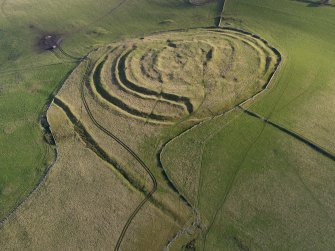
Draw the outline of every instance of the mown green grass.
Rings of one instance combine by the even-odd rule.
[[[200,129],[206,127],[211,128],[212,121],[191,131],[166,149],[166,154],[176,154],[175,164],[184,159],[185,155],[177,154],[181,150],[178,146],[189,145],[190,157],[194,152],[201,155],[201,164],[194,165],[200,173],[197,202],[203,222],[203,233],[197,238],[197,246],[203,250],[332,250],[334,246],[334,225],[335,163],[292,137],[250,116],[241,113],[217,133]],[[296,1],[227,0],[224,25],[239,27],[260,35],[280,50],[283,56],[283,63],[269,90],[248,108],[310,139],[319,145],[334,153],[334,118],[329,115],[335,107],[334,98],[335,93],[333,69],[335,17],[334,9],[330,7],[308,7],[308,3]],[[195,141],[196,138],[209,138],[207,141]],[[223,117],[222,124],[226,123],[227,119]]]
[[[74,68],[75,64],[40,66],[62,62],[50,53],[38,51],[36,47],[36,42],[43,34],[52,33],[60,34],[64,37],[63,45],[64,49],[76,55],[84,55],[97,46],[128,37],[136,37],[156,31],[189,27],[213,25],[216,14],[216,3],[200,7],[195,7],[178,0],[155,0],[127,1],[111,14],[107,12],[121,2],[116,0],[82,1],[77,0],[71,1],[17,0],[15,1],[2,1],[0,13],[1,36],[0,49],[0,127],[0,218],[2,218],[21,200],[32,190],[44,171],[52,156],[47,154],[50,149],[44,142],[42,132],[38,121],[44,107],[53,91],[61,85],[61,80],[70,70]],[[163,20],[173,20],[168,23]]]

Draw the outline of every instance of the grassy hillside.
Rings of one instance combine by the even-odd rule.
[[[227,29],[185,29],[213,25],[218,12],[216,3],[194,6],[182,0],[99,1],[16,1],[2,1],[0,23],[9,28],[2,31],[5,38],[0,45],[2,66],[0,100],[1,150],[0,161],[3,174],[0,178],[0,216],[5,216],[35,185],[52,159],[52,147],[46,144],[38,121],[51,94],[68,78],[48,112],[48,116],[59,150],[59,157],[46,182],[1,229],[0,244],[7,249],[71,248],[96,249],[114,246],[125,222],[139,203],[153,191],[153,195],[141,209],[126,232],[121,247],[127,250],[169,247],[173,250],[197,249],[202,250],[332,250],[334,246],[335,179],[335,120],[333,116],[335,88],[332,64],[335,52],[335,9],[330,6],[319,6],[312,1],[274,0],[227,0],[221,26],[242,29],[253,34]],[[63,38],[63,54],[57,49],[57,55],[40,51],[36,46],[38,38],[50,33]],[[154,32],[179,28],[186,30],[145,35]],[[73,59],[91,52],[89,56],[75,63]],[[272,82],[266,85],[276,69]]]
[[[194,161],[193,169],[200,174],[197,183],[197,202],[202,218],[202,231],[195,244],[203,250],[286,250],[331,250],[334,245],[334,195],[335,161],[330,157],[326,157],[313,147],[267,123],[259,119],[237,110],[235,114],[222,117],[220,122],[212,120],[187,132],[165,148],[163,158],[169,159],[174,156],[174,165],[167,164],[168,170],[177,170],[183,167],[175,163],[185,163],[185,153],[178,154],[183,149],[189,149],[189,156],[197,156],[197,160],[189,157],[189,161]],[[227,0],[223,25],[237,27],[259,34],[280,50],[283,56],[283,62],[270,88],[253,103],[243,106],[279,125],[300,135],[334,155],[334,121],[330,115],[335,106],[333,101],[335,93],[333,70],[334,34],[335,16],[333,7],[310,7],[311,4],[300,1],[262,1]],[[181,244],[176,243],[175,249],[179,249]]]
[[[153,191],[152,197],[131,222],[121,246],[131,250],[138,248],[145,250],[149,247],[155,250],[160,250],[166,246],[176,233],[193,224],[196,214],[194,199],[190,200],[183,197],[193,190],[189,189],[178,190],[179,185],[175,176],[192,177],[185,169],[180,176],[177,172],[166,175],[160,156],[160,150],[168,139],[197,122],[228,110],[261,91],[268,78],[277,68],[278,57],[273,49],[260,39],[238,31],[233,30],[206,28],[178,31],[163,32],[102,47],[89,54],[69,76],[58,93],[48,113],[52,132],[57,143],[58,155],[57,161],[45,183],[13,217],[3,228],[0,242],[7,248],[28,246],[33,249],[41,247],[75,247],[78,242],[87,247],[103,248],[107,245],[114,246],[125,222],[142,199]],[[109,168],[121,184],[116,186],[111,196],[97,198],[100,209],[95,208],[94,200],[86,204],[84,193],[91,197],[95,193],[108,196],[111,192],[110,185],[101,185],[95,174],[91,178],[92,164],[96,162],[97,174]],[[102,231],[110,234],[113,238],[102,239],[95,245],[93,239]],[[42,227],[45,220],[60,228]],[[92,214],[105,220],[92,221]],[[86,237],[91,232],[91,237],[83,240],[77,229]],[[20,236],[24,225],[26,238]],[[75,220],[70,217],[74,211],[76,215]],[[105,224],[116,226],[113,230]],[[127,211],[121,214],[122,207]],[[134,198],[127,194],[131,191]],[[59,200],[68,202],[59,204]],[[138,159],[143,159],[145,166]],[[56,235],[50,240],[49,235]],[[84,209],[79,207],[85,203]],[[113,205],[110,212],[109,204]],[[64,223],[70,220],[71,224]]]
[[[334,109],[335,103],[331,100],[335,93],[333,73],[334,43],[335,35],[333,31],[335,26],[334,8],[326,6],[314,7],[302,1],[242,1],[232,0],[227,2],[226,9],[226,18],[233,17],[243,22],[234,24],[253,31],[266,38],[284,54],[284,63],[273,90],[253,106],[252,110],[256,111],[267,117],[296,131],[325,147],[329,150],[335,150],[334,119],[329,114]],[[228,19],[226,23],[232,23]]]
[[[213,24],[216,13],[216,3],[198,7],[178,0],[169,1],[159,0],[124,1],[109,1],[104,0],[94,1],[41,1],[37,0],[23,1],[19,0],[11,1],[3,0],[1,5],[0,25],[5,28],[1,29],[0,58],[1,69],[0,74],[0,147],[1,151],[0,158],[0,218],[2,218],[21,200],[33,189],[53,157],[51,148],[45,144],[39,123],[39,119],[50,96],[62,83],[65,76],[75,67],[76,63],[64,62],[51,53],[38,50],[38,39],[48,34],[58,34],[63,38],[63,47],[77,55],[84,55],[97,46],[128,37],[135,37],[155,31],[196,26],[208,26]]]

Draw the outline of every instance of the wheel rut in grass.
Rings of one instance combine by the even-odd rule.
[[[115,250],[119,250],[123,239],[132,221],[137,214],[141,209],[150,199],[157,189],[157,181],[155,177],[149,168],[137,154],[125,143],[115,135],[100,124],[95,118],[90,109],[85,97],[84,83],[88,76],[90,69],[90,65],[91,63],[89,58],[83,59],[88,62],[86,70],[84,75],[83,80],[80,85],[81,93],[81,98],[87,112],[92,122],[103,132],[108,136],[114,140],[134,157],[138,163],[142,166],[150,177],[152,181],[152,188],[149,192],[129,217],[122,230],[115,247]]]
[[[99,145],[93,137],[87,130],[83,124],[80,121],[73,113],[69,107],[61,100],[56,97],[53,102],[57,106],[65,113],[67,117],[71,122],[74,128],[74,130],[79,136],[81,140],[85,143],[86,147],[92,151],[101,159],[106,162],[114,169],[133,187],[145,196],[148,192],[142,182],[136,179],[136,177],[131,177],[131,175],[114,159]],[[174,212],[163,207],[165,206],[153,198],[152,197],[151,202],[158,208],[163,210],[163,212],[175,219],[179,218]]]

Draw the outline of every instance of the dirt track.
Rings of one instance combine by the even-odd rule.
[[[104,127],[96,120],[89,107],[85,97],[85,93],[84,84],[88,76],[90,71],[91,61],[87,56],[81,61],[86,61],[87,63],[86,71],[80,84],[81,92],[81,97],[84,104],[85,109],[94,125],[97,127],[108,136],[114,140],[134,157],[137,161],[145,170],[150,177],[152,181],[153,185],[151,190],[142,201],[135,209],[126,222],[120,235],[114,250],[119,250],[123,239],[128,228],[134,218],[143,206],[151,197],[157,189],[157,182],[155,177],[149,168],[137,154],[125,143],[111,132]],[[66,53],[66,55],[70,55]]]

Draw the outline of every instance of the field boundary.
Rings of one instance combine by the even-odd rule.
[[[48,111],[53,102],[54,99],[62,88],[67,78],[73,73],[77,66],[71,70],[64,76],[55,90],[49,97],[48,101],[42,110],[42,114],[39,117],[39,123],[42,129],[44,137],[47,141],[46,143],[51,146],[54,152],[54,157],[52,161],[45,169],[42,176],[40,178],[33,189],[19,202],[17,204],[4,218],[0,220],[0,229],[3,228],[4,224],[11,219],[14,215],[26,202],[34,194],[40,189],[45,182],[47,178],[55,163],[57,162],[58,156],[57,142],[53,136],[47,114]],[[49,137],[49,141],[47,140],[47,136]],[[63,63],[58,63],[61,64]]]
[[[54,154],[54,158],[51,164],[48,165],[43,174],[39,180],[37,184],[34,189],[30,191],[22,201],[18,203],[18,204],[15,208],[10,211],[8,215],[3,218],[0,222],[0,229],[2,229],[5,223],[11,219],[17,211],[18,210],[30,199],[32,195],[39,191],[42,186],[45,182],[52,168],[56,162],[58,158],[58,151],[56,147],[53,148]]]
[[[285,127],[266,118],[262,116],[255,112],[253,112],[243,108],[243,107],[239,106],[238,108],[239,108],[246,114],[253,117],[258,119],[271,126],[283,132],[299,141],[303,143],[315,151],[332,160],[335,161],[335,154],[333,153],[332,153],[316,143],[297,133],[289,129],[285,128]]]

